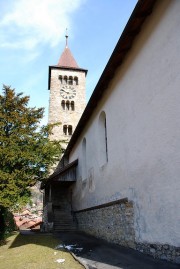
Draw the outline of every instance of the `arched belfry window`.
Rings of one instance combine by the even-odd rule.
[[[66,109],[69,110],[70,108],[70,102],[68,101],[66,101]]]
[[[86,138],[84,138],[82,142],[82,180],[85,180],[87,177],[87,159],[86,144]]]
[[[67,125],[63,125],[63,134],[66,135],[67,135]]]
[[[73,85],[73,78],[74,77],[70,76],[68,82],[69,85]]]
[[[63,83],[63,79],[61,75],[59,75],[59,79],[61,84]]]
[[[72,125],[68,125],[68,135],[72,135]]]
[[[63,133],[65,136],[67,135],[71,136],[69,135],[72,135],[73,131],[72,125],[63,125]]]
[[[74,84],[77,85],[78,85],[78,77],[74,77]]]
[[[100,166],[103,166],[106,162],[107,164],[108,159],[108,155],[107,138],[107,130],[106,119],[106,115],[104,111],[103,111],[100,113],[98,125],[99,133],[99,144],[98,142],[99,148],[99,160]]]
[[[65,102],[66,101],[62,100],[61,105],[62,109],[65,110]]]
[[[71,101],[71,110],[74,111],[75,110],[75,106],[74,101]]]
[[[63,83],[63,84],[67,84],[67,80],[68,80],[67,76],[64,76]]]

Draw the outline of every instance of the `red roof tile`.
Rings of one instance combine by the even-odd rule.
[[[78,68],[79,68],[79,67],[70,50],[67,46],[66,46],[59,60],[58,65],[58,66],[63,67]]]

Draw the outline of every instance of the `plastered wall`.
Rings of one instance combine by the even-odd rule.
[[[166,1],[157,1],[154,12],[146,21],[132,48],[121,67],[117,70],[113,79],[109,85],[106,93],[88,122],[82,134],[70,155],[70,162],[78,158],[79,162],[77,174],[78,179],[73,191],[73,202],[74,210],[79,210],[126,197],[134,204],[134,226],[136,242],[145,242],[180,246],[180,231],[179,227],[180,219],[179,209],[180,203],[180,185],[179,181],[180,169],[180,75],[180,55],[179,51],[180,43],[179,27],[180,23],[180,1]],[[98,121],[101,110],[106,112],[108,152],[108,162],[101,166],[99,161],[98,140]],[[82,178],[82,141],[85,136],[86,140],[87,178]]]

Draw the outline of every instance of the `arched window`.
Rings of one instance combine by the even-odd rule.
[[[66,101],[66,109],[69,110],[70,106],[70,102],[68,101]]]
[[[74,84],[77,85],[78,85],[78,77],[74,77]]]
[[[63,84],[67,84],[67,76],[64,76],[63,83]]]
[[[71,110],[74,111],[75,110],[75,106],[74,101],[71,101]]]
[[[63,125],[63,134],[66,135],[67,135],[67,125]]]
[[[63,80],[61,75],[59,75],[59,79],[61,84],[62,84]]]
[[[108,155],[107,140],[107,132],[106,119],[106,115],[104,111],[102,111],[99,117],[98,127],[99,129],[99,158],[100,166],[103,166],[106,162],[107,164],[108,159]]]
[[[66,101],[62,100],[61,105],[63,110],[65,110],[65,102]]]
[[[82,180],[85,180],[87,177],[87,164],[86,153],[87,155],[86,148],[86,138],[84,138],[82,142]]]
[[[72,135],[72,125],[68,125],[68,135]]]
[[[73,78],[74,77],[70,76],[68,82],[69,85],[73,85]]]
[[[73,130],[72,125],[63,125],[63,134],[66,135],[72,135]]]

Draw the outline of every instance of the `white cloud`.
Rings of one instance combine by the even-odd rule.
[[[31,50],[35,49],[39,44],[48,44],[52,47],[56,46],[64,37],[66,27],[70,28],[71,23],[71,19],[70,15],[78,9],[86,0],[30,0],[32,1],[24,0],[17,0],[12,2],[9,7],[9,11],[5,13],[1,19],[0,24],[0,46],[7,48],[17,48]]]

